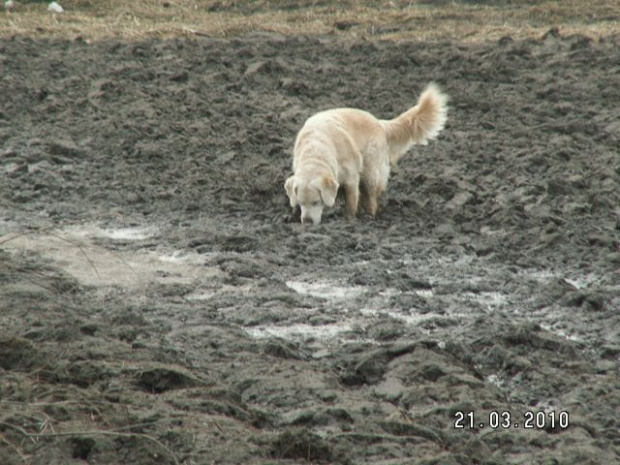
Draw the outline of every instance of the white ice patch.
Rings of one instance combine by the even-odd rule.
[[[379,296],[386,298],[389,298],[395,296],[404,294],[404,292],[398,289],[394,288],[387,288],[380,292],[379,291]],[[431,299],[434,295],[434,291],[431,289],[418,289],[412,292],[423,299]]]
[[[111,239],[116,240],[124,240],[128,241],[141,240],[147,239],[155,235],[154,231],[150,228],[122,228],[124,229],[108,230],[101,231]]]
[[[586,342],[578,336],[572,334],[568,334],[562,329],[547,324],[541,323],[540,326],[541,328],[554,334],[561,337],[573,342],[581,343]]]
[[[392,309],[384,309],[362,308],[359,313],[366,317],[378,317],[382,315],[388,316],[391,318],[402,321],[404,324],[412,326],[418,325],[430,319],[436,318],[437,314],[429,314],[423,315],[410,312],[405,313],[396,311]]]
[[[86,225],[72,226],[65,228],[66,232],[74,236],[94,238],[104,238],[121,241],[136,241],[148,239],[154,237],[158,231],[156,227],[138,227],[130,228],[108,229],[104,229],[92,224],[90,225]]]
[[[555,272],[550,270],[542,270],[524,269],[517,274],[521,275],[525,275],[538,281],[545,282],[555,278],[559,275]]]
[[[423,298],[428,299],[432,298],[434,295],[434,293],[432,289],[420,289],[415,291],[416,295]]]
[[[289,340],[310,339],[331,339],[337,336],[341,333],[352,330],[352,326],[347,323],[338,323],[334,324],[320,325],[299,324],[295,324],[287,326],[263,325],[245,328],[245,330],[251,337],[262,338],[276,337]]]
[[[501,388],[504,384],[505,384],[503,380],[501,380],[496,374],[492,374],[486,377],[487,382]]]
[[[183,264],[200,265],[204,264],[205,260],[205,256],[194,252],[188,253],[183,252],[179,251],[175,251],[170,253],[161,255],[158,257],[161,262],[175,264]]]
[[[470,292],[466,292],[461,295],[467,300],[470,301],[475,301],[489,308],[494,308],[503,306],[506,302],[506,296],[498,292],[484,292],[476,293]]]
[[[542,283],[548,283],[554,280],[561,279],[566,283],[578,290],[588,288],[599,284],[604,280],[602,276],[591,273],[583,274],[573,274],[569,275],[550,270],[537,270],[525,269],[518,274],[525,275]]]
[[[564,281],[571,285],[579,290],[589,288],[593,286],[598,285],[603,281],[602,277],[594,274],[588,273],[590,274],[583,275],[573,278],[564,278]]]
[[[287,281],[286,285],[293,290],[301,294],[332,300],[345,300],[355,298],[361,295],[366,289],[360,286],[352,287],[339,286],[329,282],[317,282],[311,283],[299,281]]]

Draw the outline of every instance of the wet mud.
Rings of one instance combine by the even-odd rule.
[[[619,38],[562,37],[552,30],[538,40],[503,40],[485,44],[377,42],[255,34],[241,38],[97,43],[2,39],[0,50],[0,464],[212,464],[323,463],[362,464],[611,464],[620,462],[620,98]],[[394,172],[377,218],[346,222],[339,207],[327,213],[321,226],[303,227],[289,208],[283,185],[291,170],[291,143],[306,117],[335,105],[361,108],[387,119],[412,105],[429,80],[437,82],[451,98],[448,125],[435,143],[411,149]]]

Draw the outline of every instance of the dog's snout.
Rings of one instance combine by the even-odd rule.
[[[306,225],[315,224],[315,225],[320,223],[320,217],[318,220],[309,215],[305,216],[302,215],[301,219],[301,223],[304,225]]]

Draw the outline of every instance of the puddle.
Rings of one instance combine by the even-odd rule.
[[[167,283],[189,283],[196,279],[218,274],[220,270],[203,266],[202,261],[197,254],[184,254],[177,252],[158,253],[149,250],[115,251],[95,243],[95,239],[102,238],[123,241],[138,241],[154,237],[159,233],[156,227],[136,228],[105,229],[93,224],[67,227],[61,230],[0,237],[0,242],[5,250],[17,252],[24,251],[33,251],[54,262],[61,268],[73,276],[82,284],[93,286],[120,286],[126,288],[135,288],[143,286],[153,281],[163,281]]]

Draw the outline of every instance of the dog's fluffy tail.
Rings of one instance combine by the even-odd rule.
[[[430,83],[420,96],[417,105],[394,119],[382,121],[385,129],[390,150],[390,160],[392,164],[396,163],[412,145],[417,144],[425,145],[430,140],[434,139],[444,127],[447,119],[447,106],[448,98],[434,83]]]

